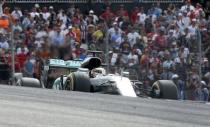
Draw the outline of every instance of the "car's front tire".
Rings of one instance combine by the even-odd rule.
[[[173,81],[169,80],[159,80],[155,82],[152,87],[152,93],[151,93],[153,98],[157,98],[170,99],[176,100],[178,99],[177,88],[175,84],[174,85]]]
[[[85,73],[78,72],[74,72],[70,74],[69,74],[67,78],[66,85],[65,84],[66,88],[64,89],[68,90],[73,91],[90,92],[91,92],[91,85],[90,80],[87,74]]]

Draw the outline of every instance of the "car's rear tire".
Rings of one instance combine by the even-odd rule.
[[[41,84],[39,80],[34,78],[22,77],[24,78],[19,79],[17,82],[17,84],[18,86],[31,87],[41,88],[42,87]]]
[[[74,72],[70,74],[69,74],[66,82],[67,84],[65,85],[67,90],[76,91],[87,92],[91,92],[91,85],[90,80],[87,74],[85,73],[78,72]]]
[[[171,99],[176,100],[178,99],[177,88],[175,84],[174,85],[173,81],[169,80],[159,80],[155,82],[152,87],[152,97],[156,98]]]

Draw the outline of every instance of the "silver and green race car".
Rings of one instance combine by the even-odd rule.
[[[122,75],[110,74],[106,74],[105,69],[101,68],[101,61],[99,58],[95,57],[91,57],[86,59],[86,60],[82,62],[80,67],[77,71],[69,73],[68,75],[63,75],[56,79],[53,85],[52,89],[63,90],[75,91],[88,92],[98,93],[109,94],[120,95],[124,96],[133,97],[144,96],[156,98],[173,99],[177,99],[177,90],[176,86],[172,81],[168,80],[162,80],[156,81],[150,89],[144,89],[143,84],[139,81],[134,81],[130,80],[127,76]]]
[[[102,63],[100,58],[96,57],[87,57],[84,61],[78,60],[70,60],[66,61],[58,59],[50,59],[45,63],[42,71],[42,75],[40,81],[36,79],[32,78],[23,77],[18,80],[17,85],[24,86],[37,87],[60,90],[76,91],[97,93],[110,94],[132,97],[144,96],[156,98],[173,99],[177,99],[177,87],[172,81],[168,80],[159,80],[154,83],[151,88],[147,89],[143,88],[143,83],[137,80],[136,81],[130,80],[128,76],[123,75],[123,72],[121,75],[113,74],[106,74],[105,69],[101,67]]]

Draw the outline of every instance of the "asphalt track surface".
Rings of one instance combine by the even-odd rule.
[[[28,88],[0,85],[0,126],[5,127],[210,127],[210,105],[202,103],[176,101],[162,100],[141,98],[134,98],[111,95],[105,95],[99,94],[64,91],[58,91],[34,88]]]

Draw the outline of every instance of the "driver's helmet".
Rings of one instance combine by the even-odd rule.
[[[106,70],[103,68],[96,68],[92,70],[92,74],[93,73],[96,75],[106,75]]]

